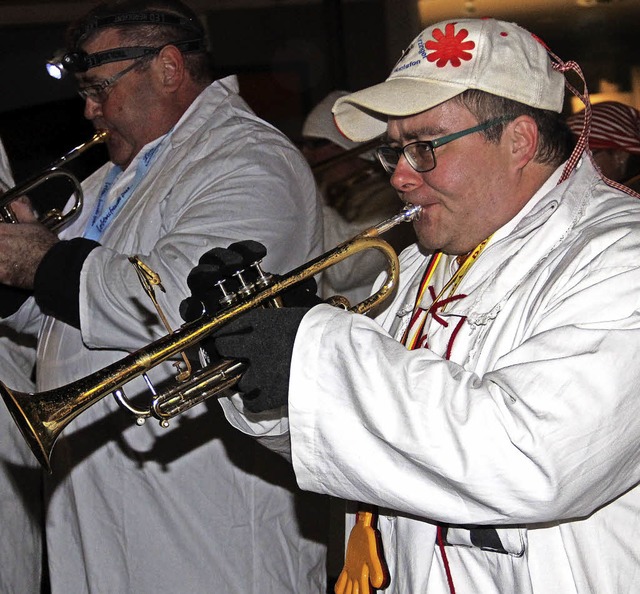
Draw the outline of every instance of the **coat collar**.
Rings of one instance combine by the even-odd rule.
[[[487,247],[465,277],[459,290],[470,297],[459,302],[457,307],[452,307],[449,312],[465,310],[470,322],[480,324],[497,315],[500,302],[507,298],[529,275],[540,267],[558,245],[562,243],[584,217],[588,205],[595,200],[594,189],[601,179],[589,161],[584,158],[573,175],[567,180],[555,186],[538,198],[531,210],[517,222],[511,231],[503,236],[499,230],[496,234],[496,240]]]

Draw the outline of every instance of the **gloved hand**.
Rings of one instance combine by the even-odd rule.
[[[314,279],[310,278],[289,288],[280,294],[283,308],[268,307],[251,310],[231,322],[203,341],[200,346],[206,353],[210,361],[226,358],[237,359],[247,363],[248,368],[237,385],[248,411],[259,412],[287,404],[289,369],[295,336],[302,317],[313,306],[323,301],[316,295],[317,287]],[[266,247],[252,240],[232,244],[227,248],[214,248],[204,254],[189,275],[187,281],[191,295],[180,304],[180,314],[186,322],[194,321],[205,313],[212,315],[223,309],[230,307],[231,295],[242,299],[247,286],[256,282],[260,285],[262,272],[255,264],[260,262],[266,254]],[[278,275],[263,274],[273,277],[271,282],[277,282]],[[250,290],[255,293],[259,288]]]
[[[244,270],[248,265],[243,260],[242,256],[233,250],[222,248],[214,248],[203,255],[196,266],[191,270],[187,278],[187,283],[192,295],[181,302],[180,307],[180,315],[187,322],[194,321],[206,313],[213,315],[228,305],[229,300],[234,296],[240,287],[238,273],[244,274]],[[253,281],[257,275],[253,274]],[[253,282],[247,278],[247,282]]]
[[[211,340],[216,353],[223,357],[242,361],[248,364],[248,368],[237,385],[245,406],[250,412],[260,412],[276,408],[287,404],[291,359],[296,333],[304,315],[309,311],[310,307],[291,307],[289,308],[259,308],[250,310],[215,333]],[[212,344],[207,343],[204,348],[208,351]]]
[[[198,265],[192,269],[186,280],[192,294],[180,304],[180,316],[187,322],[193,321],[206,313],[211,315],[228,306],[232,295],[238,295],[241,299],[244,291],[242,284],[249,285],[262,282],[261,274],[271,277],[271,283],[278,281],[279,275],[264,273],[257,267],[266,254],[266,248],[258,242],[248,240],[231,244],[228,248],[214,248],[205,253],[200,259]],[[280,295],[283,307],[312,306],[323,301],[316,295],[317,285],[314,278],[310,278],[289,288]],[[254,293],[259,290],[259,286],[255,286]]]

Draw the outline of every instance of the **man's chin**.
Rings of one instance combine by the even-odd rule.
[[[107,149],[110,161],[124,170],[130,163],[132,159],[131,155],[131,151],[129,147],[124,147],[115,142],[113,143],[107,143]]]
[[[427,221],[421,216],[419,220],[413,223],[414,229],[419,245],[423,248],[429,251],[437,251],[440,247],[440,243],[433,227],[426,225]]]
[[[418,243],[421,248],[426,251],[431,252],[440,251],[440,247],[439,243],[434,241],[433,238],[427,237],[423,237],[418,234]]]

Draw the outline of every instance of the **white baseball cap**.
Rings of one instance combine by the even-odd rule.
[[[330,141],[346,150],[353,149],[360,144],[350,140],[340,132],[336,125],[332,112],[332,108],[336,100],[349,94],[347,91],[337,90],[330,93],[320,102],[313,108],[305,120],[302,129],[302,134],[303,138],[310,138],[321,139]]]
[[[468,89],[476,89],[537,108],[562,112],[565,82],[564,75],[554,69],[546,47],[536,36],[515,24],[486,18],[482,19],[463,19],[440,22],[425,29],[408,47],[386,81],[338,99],[333,108],[336,124],[343,134],[354,141],[367,141],[386,132],[387,116],[408,116],[422,112],[454,97]]]

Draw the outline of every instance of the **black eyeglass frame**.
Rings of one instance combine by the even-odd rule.
[[[411,167],[418,173],[425,173],[435,169],[437,163],[434,149],[449,143],[460,138],[473,133],[485,130],[491,127],[513,119],[511,116],[502,116],[484,122],[475,126],[436,139],[423,141],[417,141],[409,143],[401,147],[396,147],[385,145],[376,148],[375,152],[378,160],[387,173],[393,174],[401,157],[403,155]],[[416,160],[415,155],[411,152],[415,152],[414,148],[426,148],[430,152],[432,164],[427,167],[420,167]],[[395,159],[394,163],[389,159]]]

